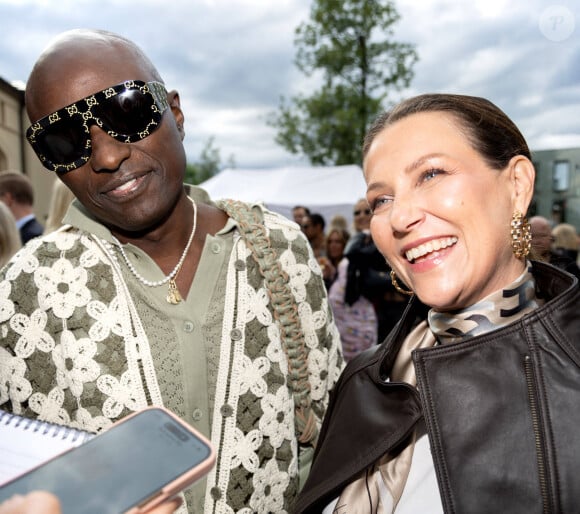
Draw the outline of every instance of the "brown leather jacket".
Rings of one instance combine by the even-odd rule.
[[[355,358],[344,371],[333,393],[323,426],[309,477],[293,509],[297,513],[321,512],[360,472],[387,452],[395,452],[407,439],[423,416],[426,424],[443,506],[446,513],[580,513],[580,308],[578,279],[547,264],[533,262],[538,296],[546,301],[543,306],[510,325],[464,342],[414,351],[413,358],[417,374],[418,388],[387,381],[395,357],[417,314],[426,310],[416,299],[412,299],[402,321],[382,344]]]

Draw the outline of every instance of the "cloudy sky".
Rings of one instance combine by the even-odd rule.
[[[294,30],[299,23],[308,19],[311,0],[0,0],[0,77],[9,82],[25,81],[37,56],[53,37],[64,30],[80,27],[102,28],[123,34],[138,43],[156,64],[169,87],[179,90],[186,117],[186,147],[189,160],[195,160],[209,137],[213,136],[224,161],[232,154],[238,168],[259,168],[294,164],[302,162],[275,144],[273,130],[265,124],[266,115],[276,109],[281,95],[288,97],[300,92],[307,93],[313,86],[294,66]],[[485,96],[497,104],[513,118],[523,131],[533,149],[580,147],[580,3],[576,0],[548,1],[528,0],[395,0],[402,18],[395,29],[395,40],[415,44],[419,57],[412,85],[402,95],[445,91]]]

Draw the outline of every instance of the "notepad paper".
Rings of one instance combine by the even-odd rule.
[[[0,410],[0,485],[45,461],[72,447],[78,446],[93,437],[91,433],[51,423],[28,419]]]

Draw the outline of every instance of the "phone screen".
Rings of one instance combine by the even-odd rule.
[[[63,514],[119,514],[143,502],[165,486],[207,459],[211,454],[211,448],[183,425],[162,410],[153,408],[142,411],[82,445],[50,461],[0,488],[0,502],[16,494],[25,494],[34,490],[44,490],[52,492],[58,496],[61,502]]]

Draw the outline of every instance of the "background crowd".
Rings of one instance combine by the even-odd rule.
[[[371,211],[365,198],[361,198],[353,202],[353,222],[350,228],[344,217],[337,215],[328,222],[318,213],[314,213],[306,206],[295,206],[293,212],[294,221],[299,224],[308,239],[321,266],[336,324],[340,333],[345,361],[351,360],[358,353],[382,341],[400,318],[406,303],[406,297],[394,289],[389,276],[390,268],[376,247],[370,234]]]
[[[337,327],[340,333],[345,360],[351,360],[356,354],[373,345],[382,342],[400,318],[408,299],[393,287],[389,276],[390,268],[374,244],[369,230],[371,211],[366,200],[362,198],[353,202],[353,221],[350,225],[343,216],[336,215],[327,222],[323,216],[302,205],[295,206],[292,211],[293,218],[307,238],[321,268]],[[0,267],[5,265],[14,254],[30,239],[57,229],[74,197],[69,188],[59,180],[54,181],[47,220],[38,220],[34,214],[34,192],[32,184],[25,174],[9,170],[0,172]],[[530,218],[533,257],[537,260],[548,262],[580,278],[579,256],[580,238],[576,227],[568,223],[559,223],[542,216],[534,216]]]

